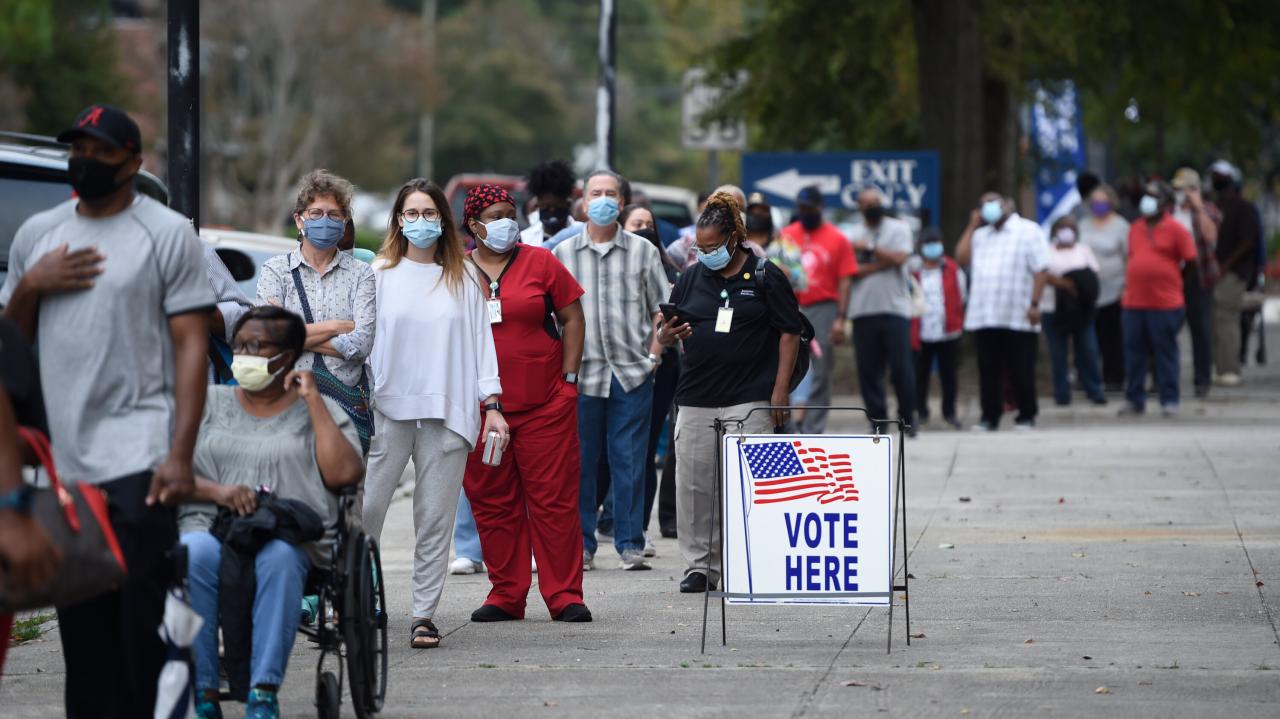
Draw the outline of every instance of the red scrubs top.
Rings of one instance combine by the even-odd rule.
[[[497,283],[497,289],[483,287],[486,298],[496,294],[501,303],[503,322],[491,325],[497,353],[502,390],[501,401],[505,412],[525,411],[546,404],[563,383],[563,344],[552,313],[564,309],[585,294],[572,275],[551,252],[542,248],[519,244],[513,249],[511,260],[498,278],[485,278],[483,271],[479,274],[483,283]]]

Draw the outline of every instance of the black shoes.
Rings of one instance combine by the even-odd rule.
[[[680,593],[703,593],[716,588],[716,583],[708,579],[706,575],[700,572],[691,572],[682,580],[679,586]]]
[[[473,612],[471,616],[471,622],[493,622],[518,620],[519,618],[508,613],[497,606],[486,604]]]
[[[574,603],[568,606],[557,616],[553,617],[554,621],[569,622],[590,622],[593,620],[590,610],[583,604]]]

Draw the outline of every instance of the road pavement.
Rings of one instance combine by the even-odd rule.
[[[383,555],[390,590],[392,666],[386,717],[527,717],[932,716],[1273,717],[1280,715],[1280,509],[1280,367],[1248,370],[1249,384],[1199,401],[1188,396],[1178,419],[1119,420],[1117,399],[1108,406],[1043,407],[1040,426],[1031,433],[976,434],[927,427],[907,446],[912,632],[919,636],[905,646],[902,610],[894,611],[894,649],[886,654],[887,611],[867,608],[730,607],[727,646],[720,646],[715,623],[706,655],[698,653],[703,599],[677,593],[682,567],[674,540],[659,540],[653,572],[622,572],[606,547],[584,583],[593,624],[567,625],[551,622],[534,589],[526,621],[472,625],[467,619],[488,591],[486,575],[450,577],[437,620],[445,636],[441,649],[409,650],[410,502],[398,499],[388,516]],[[0,690],[0,717],[59,717],[63,677],[55,628],[42,639],[13,648]],[[281,697],[285,716],[312,716],[314,649],[299,641]],[[862,431],[862,422],[834,417],[832,430]],[[971,422],[978,412],[970,400],[964,410]]]

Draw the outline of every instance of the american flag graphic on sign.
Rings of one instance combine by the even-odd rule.
[[[822,504],[858,501],[858,491],[854,483],[851,457],[847,454],[827,454],[824,449],[796,440],[744,445],[742,450],[751,476],[755,504],[768,504],[814,498]]]

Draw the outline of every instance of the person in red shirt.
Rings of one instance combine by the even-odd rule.
[[[1121,416],[1142,414],[1145,410],[1147,365],[1150,357],[1154,357],[1156,381],[1164,417],[1176,416],[1179,402],[1179,354],[1177,336],[1184,318],[1183,265],[1197,258],[1193,236],[1170,214],[1174,204],[1174,190],[1164,182],[1152,182],[1147,185],[1139,206],[1143,218],[1131,224],[1128,242],[1129,252],[1124,293],[1121,300],[1126,369],[1126,406],[1121,411]]]
[[[514,201],[503,188],[483,184],[468,192],[464,206],[465,228],[477,241],[471,257],[484,287],[503,388],[503,410],[512,438],[496,467],[483,463],[483,442],[468,458],[463,486],[472,507],[492,588],[484,604],[471,615],[473,623],[522,619],[531,582],[531,552],[539,568],[539,589],[555,621],[588,622],[593,617],[583,601],[582,535],[579,516],[579,456],[576,382],[584,345],[585,321],[580,299],[584,290],[549,250],[520,243]]]
[[[835,226],[823,219],[823,195],[815,185],[801,190],[796,199],[797,220],[783,229],[781,233],[801,248],[803,266],[808,279],[804,287],[794,287],[801,310],[816,330],[821,352],[812,357],[810,367],[812,390],[800,428],[802,434],[822,434],[826,428],[827,411],[820,408],[831,404],[831,382],[835,360],[833,346],[844,342],[846,309],[852,279],[858,269],[849,241]]]

